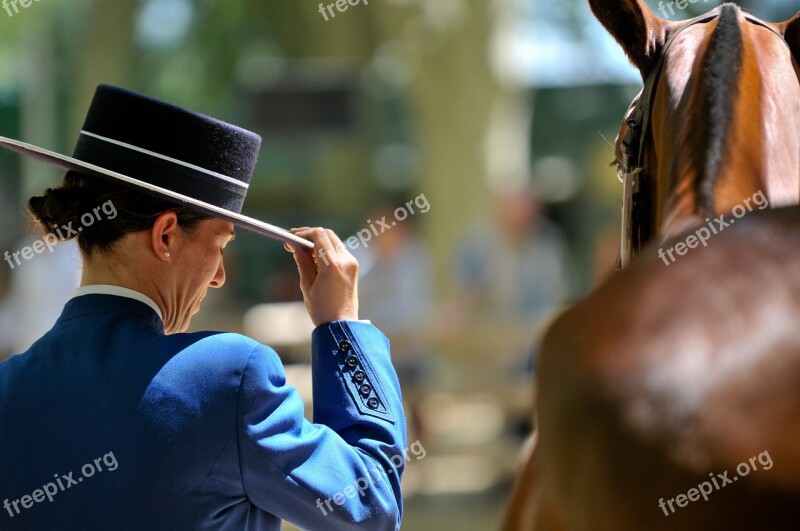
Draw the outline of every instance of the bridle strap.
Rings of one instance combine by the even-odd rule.
[[[718,17],[716,12],[691,19],[681,26],[670,36],[658,57],[651,72],[645,81],[644,87],[636,107],[628,121],[629,133],[623,141],[623,159],[627,147],[631,155],[635,154],[635,160],[632,155],[628,161],[622,160],[624,173],[631,173],[643,168],[644,148],[649,128],[651,109],[655,94],[655,88],[662,72],[667,52],[676,38],[685,30],[698,24],[708,22]],[[634,142],[628,143],[629,138],[639,145],[633,146]],[[631,166],[629,162],[635,162],[636,166]],[[635,151],[629,149],[635,147]]]
[[[691,19],[677,29],[667,41],[646,80],[638,101],[633,111],[627,119],[628,133],[622,141],[621,152],[622,152],[623,190],[622,220],[620,240],[621,243],[617,269],[625,268],[635,254],[639,251],[643,244],[639,226],[634,226],[634,210],[641,209],[641,201],[636,202],[640,191],[640,174],[644,166],[644,148],[649,131],[651,110],[657,83],[664,65],[666,54],[675,39],[687,28],[710,21],[718,17],[716,12]]]
[[[769,24],[754,17],[746,13],[745,12],[744,17],[749,23],[763,27],[767,29],[779,37],[784,44],[790,49],[789,45],[786,41],[784,35],[779,32]]]

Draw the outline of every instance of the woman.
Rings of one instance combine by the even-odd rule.
[[[317,228],[281,229],[244,216],[240,211],[261,141],[255,134],[116,87],[99,86],[73,158],[0,137],[2,146],[68,168],[63,184],[29,200],[32,216],[50,232],[29,252],[9,255],[24,268],[24,260],[34,259],[37,245],[76,237],[84,259],[82,283],[52,329],[24,353],[0,363],[0,529],[179,530],[183,529],[278,530],[281,518],[307,529],[399,529],[402,507],[399,481],[404,466],[405,424],[399,389],[385,337],[369,323],[358,321],[357,263],[332,231]],[[280,360],[273,350],[241,335],[214,332],[184,333],[210,287],[219,289],[225,282],[223,251],[233,238],[235,224],[285,241],[296,262],[307,310],[316,327],[312,335],[315,425],[303,420],[303,401],[286,382]],[[323,251],[326,260],[314,260]]]

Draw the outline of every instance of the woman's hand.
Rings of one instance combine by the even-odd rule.
[[[358,305],[357,286],[359,265],[357,261],[349,252],[335,233],[330,229],[302,227],[290,230],[294,234],[312,241],[315,245],[314,250],[290,243],[285,244],[285,248],[292,253],[297,264],[300,277],[300,285],[308,313],[315,326],[338,320],[358,320]]]

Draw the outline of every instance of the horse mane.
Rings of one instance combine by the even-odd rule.
[[[737,82],[743,59],[743,39],[739,16],[739,9],[737,5],[729,3],[722,5],[717,25],[710,39],[704,62],[706,75],[703,84],[708,115],[705,152],[702,160],[695,161],[697,167],[703,169],[696,183],[697,201],[697,209],[704,207],[708,215],[715,213],[713,189],[723,165],[726,152],[727,138],[734,115],[734,102],[738,88]]]

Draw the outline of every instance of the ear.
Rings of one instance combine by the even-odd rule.
[[[785,39],[788,44],[797,63],[800,63],[800,13],[799,13],[788,21],[781,24],[780,27]]]
[[[620,45],[632,63],[642,74],[643,79],[647,77],[662,47],[666,41],[666,30],[670,23],[656,16],[642,0],[589,0],[590,6],[595,16]]]
[[[170,251],[174,249],[177,243],[176,238],[179,226],[177,216],[174,211],[165,211],[156,218],[150,233],[150,241],[153,252],[160,260],[167,261]]]

